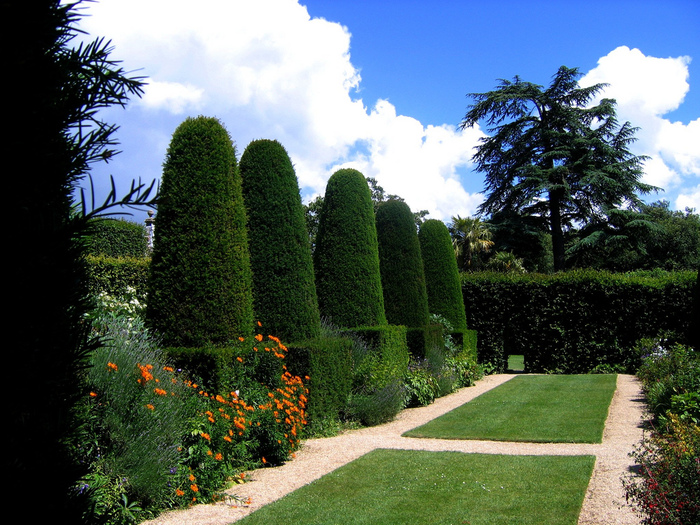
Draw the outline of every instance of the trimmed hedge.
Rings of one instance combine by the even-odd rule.
[[[329,178],[320,215],[314,255],[314,265],[319,307],[322,318],[336,326],[343,328],[351,328],[359,326],[377,326],[386,324],[380,272],[377,237],[371,193],[366,179],[359,171],[352,169],[340,169]]]
[[[97,218],[88,221],[90,234],[87,238],[87,252],[93,255],[101,255],[109,257],[146,257],[148,247],[147,242],[147,235],[145,225],[121,219]]]
[[[457,263],[448,228],[442,221],[435,219],[429,219],[422,223],[418,234],[425,278],[429,309],[430,313],[443,316],[452,326],[455,331],[462,331],[467,329],[466,316]]]
[[[129,288],[133,288],[139,297],[145,297],[147,288],[150,259],[146,258],[95,256],[87,256],[86,265],[89,293],[96,296],[103,292],[113,296],[122,296]]]
[[[491,362],[499,371],[505,370],[509,353],[525,355],[526,372],[545,372],[586,373],[600,366],[632,372],[637,365],[633,347],[640,338],[656,336],[661,331],[673,331],[683,342],[689,335],[693,323],[691,306],[697,278],[695,272],[648,274],[617,274],[593,271],[574,271],[550,275],[533,274],[521,275],[486,273],[461,274],[468,325],[478,332],[478,358],[481,363]]]
[[[239,336],[247,337],[253,330],[252,284],[245,212],[234,146],[228,133],[216,118],[198,117],[186,119],[174,132],[164,165],[158,213],[155,219],[155,236],[148,296],[147,317],[148,326],[161,335],[166,346],[202,347],[209,344],[223,345]]]
[[[429,314],[427,293],[420,248],[413,214],[405,202],[397,200],[389,200],[378,205],[376,213],[376,225],[378,242],[381,279],[386,317],[390,324],[411,327],[426,327],[429,322]]]
[[[367,353],[363,356],[355,356],[355,390],[366,388],[383,388],[397,379],[401,379],[408,366],[409,356],[407,341],[407,330],[406,326],[385,325],[377,327],[359,327],[343,331],[348,334],[359,339],[366,345]]]
[[[243,197],[247,213],[250,256],[253,279],[253,298],[255,315],[266,331],[286,341],[300,341],[320,336],[321,328],[310,245],[297,179],[292,163],[284,147],[277,141],[263,139],[251,142],[244,151],[240,161]]]
[[[352,387],[353,371],[353,361],[352,357],[353,345],[352,339],[348,337],[335,337],[323,336],[288,346],[287,368],[294,375],[310,378],[304,382],[309,389],[307,408],[310,429],[321,428],[326,421],[337,421],[347,406]]]

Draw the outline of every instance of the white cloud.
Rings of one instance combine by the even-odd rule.
[[[682,192],[678,197],[675,202],[675,208],[679,210],[685,210],[686,207],[695,209],[695,213],[700,212],[700,184],[694,188],[691,188],[687,190]]]
[[[700,118],[689,123],[673,122],[665,116],[681,105],[689,89],[689,71],[690,57],[660,58],[645,56],[640,50],[621,46],[598,61],[598,65],[580,80],[581,85],[586,86],[601,82],[610,84],[601,95],[616,99],[620,122],[628,121],[640,128],[636,135],[638,141],[631,146],[633,153],[646,155],[651,158],[645,165],[644,181],[668,189],[677,188],[700,175],[700,150],[697,146],[700,142]]]
[[[350,31],[339,24],[311,18],[306,8],[293,0],[202,0],[195,5],[184,0],[102,0],[89,6],[90,16],[81,22],[91,35],[109,35],[115,46],[115,56],[124,60],[126,69],[143,68],[139,73],[147,76],[149,84],[142,102],[137,105],[144,120],[154,127],[160,126],[159,109],[174,114],[203,114],[218,117],[226,126],[241,153],[250,140],[261,138],[279,139],[291,156],[304,194],[322,194],[329,175],[341,165],[354,165],[367,176],[374,176],[387,192],[401,195],[414,210],[429,209],[433,218],[472,214],[483,197],[465,192],[458,175],[470,164],[472,149],[481,134],[478,128],[461,133],[451,126],[426,126],[411,117],[397,115],[394,106],[385,100],[377,100],[370,112],[357,94],[362,78],[350,58]]]
[[[152,109],[163,108],[174,114],[182,114],[191,108],[195,110],[201,106],[204,90],[200,88],[190,85],[186,85],[175,82],[165,82],[151,81],[145,88],[141,103],[147,107]]]

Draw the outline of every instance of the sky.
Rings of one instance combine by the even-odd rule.
[[[133,75],[146,77],[145,95],[130,100],[127,106],[102,109],[99,117],[120,127],[115,134],[121,153],[106,165],[93,166],[92,175],[98,199],[105,195],[110,174],[123,194],[134,180],[159,181],[169,142],[177,126],[190,116],[217,117],[230,133],[239,157],[253,139],[275,139],[285,147],[294,165],[304,203],[325,192],[326,181],[337,169],[351,167],[376,180],[387,193],[401,196],[414,211],[428,210],[428,217],[450,222],[452,216],[473,217],[484,198],[484,175],[474,170],[473,151],[488,131],[482,124],[462,130],[459,125],[473,100],[468,94],[492,91],[501,79],[519,78],[547,87],[560,66],[579,68],[581,86],[608,83],[601,96],[616,99],[619,120],[638,127],[632,153],[648,156],[642,181],[664,189],[643,197],[648,202],[666,199],[672,209],[700,208],[700,1],[694,0],[423,0],[100,0],[82,5],[79,26],[92,39],[103,36],[113,44],[112,58]],[[130,220],[142,221],[146,211],[134,213]]]

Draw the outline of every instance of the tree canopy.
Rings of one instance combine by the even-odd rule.
[[[573,225],[604,220],[614,210],[623,207],[637,209],[641,203],[639,196],[659,189],[641,182],[645,157],[632,154],[628,148],[637,130],[628,122],[620,125],[616,116],[615,101],[604,97],[595,105],[596,96],[604,89],[605,84],[580,87],[578,80],[581,75],[577,69],[561,66],[554,76],[549,88],[523,81],[517,75],[512,81],[502,80],[494,91],[469,94],[474,99],[460,125],[464,129],[485,121],[490,136],[483,138],[474,156],[477,170],[485,174],[485,200],[478,210],[480,216],[509,211],[540,218],[542,228],[551,231],[555,271],[563,269],[565,262],[564,231]]]

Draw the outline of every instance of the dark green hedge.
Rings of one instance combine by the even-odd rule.
[[[377,238],[371,193],[366,179],[358,170],[342,169],[335,172],[328,180],[323,205],[320,213],[318,231],[314,253],[314,265],[319,307],[322,318],[336,326],[344,328],[385,325],[386,321],[381,283]]]
[[[133,288],[137,296],[142,297],[146,296],[150,258],[146,258],[94,256],[87,256],[86,265],[89,291],[93,295],[97,295],[103,292],[113,296],[122,296],[128,288]]]
[[[526,372],[558,371],[570,373],[587,372],[600,365],[634,368],[633,346],[640,338],[656,336],[660,331],[673,331],[682,341],[688,338],[692,324],[692,304],[697,277],[695,272],[647,274],[619,274],[591,271],[574,271],[550,275],[510,275],[487,273],[461,274],[468,326],[478,332],[478,357],[480,363],[491,362],[500,370],[504,370],[508,354],[524,354]]]
[[[418,235],[421,251],[430,313],[443,316],[452,326],[456,331],[467,330],[466,316],[457,263],[448,228],[442,221],[435,219],[427,219],[420,227]]]
[[[380,269],[385,311],[387,320],[390,324],[411,327],[423,327],[428,325],[429,321],[428,299],[419,242],[413,213],[405,202],[397,200],[389,200],[379,204],[376,213],[376,225],[379,250]]]
[[[312,430],[323,425],[324,421],[337,421],[347,405],[352,386],[353,370],[352,352],[353,342],[349,337],[326,337],[322,336],[300,343],[296,343],[288,346],[287,367],[292,374],[304,378],[309,377],[305,382],[309,389],[307,409],[307,413],[309,424]]]
[[[265,331],[288,342],[299,341],[320,336],[321,328],[310,245],[297,179],[292,163],[284,147],[277,141],[263,139],[251,142],[244,151],[240,161],[243,196],[247,213],[249,242],[253,283],[254,310],[257,319],[262,322]]]
[[[145,225],[121,219],[97,218],[89,221],[89,230],[90,234],[87,239],[87,249],[90,254],[112,257],[144,257],[147,253],[147,235]]]
[[[147,317],[148,325],[163,337],[166,346],[204,347],[210,344],[223,345],[239,336],[248,337],[253,330],[252,283],[245,212],[235,150],[229,134],[217,119],[204,117],[186,119],[174,132],[164,164],[158,211],[155,220],[155,235],[148,294]]]

